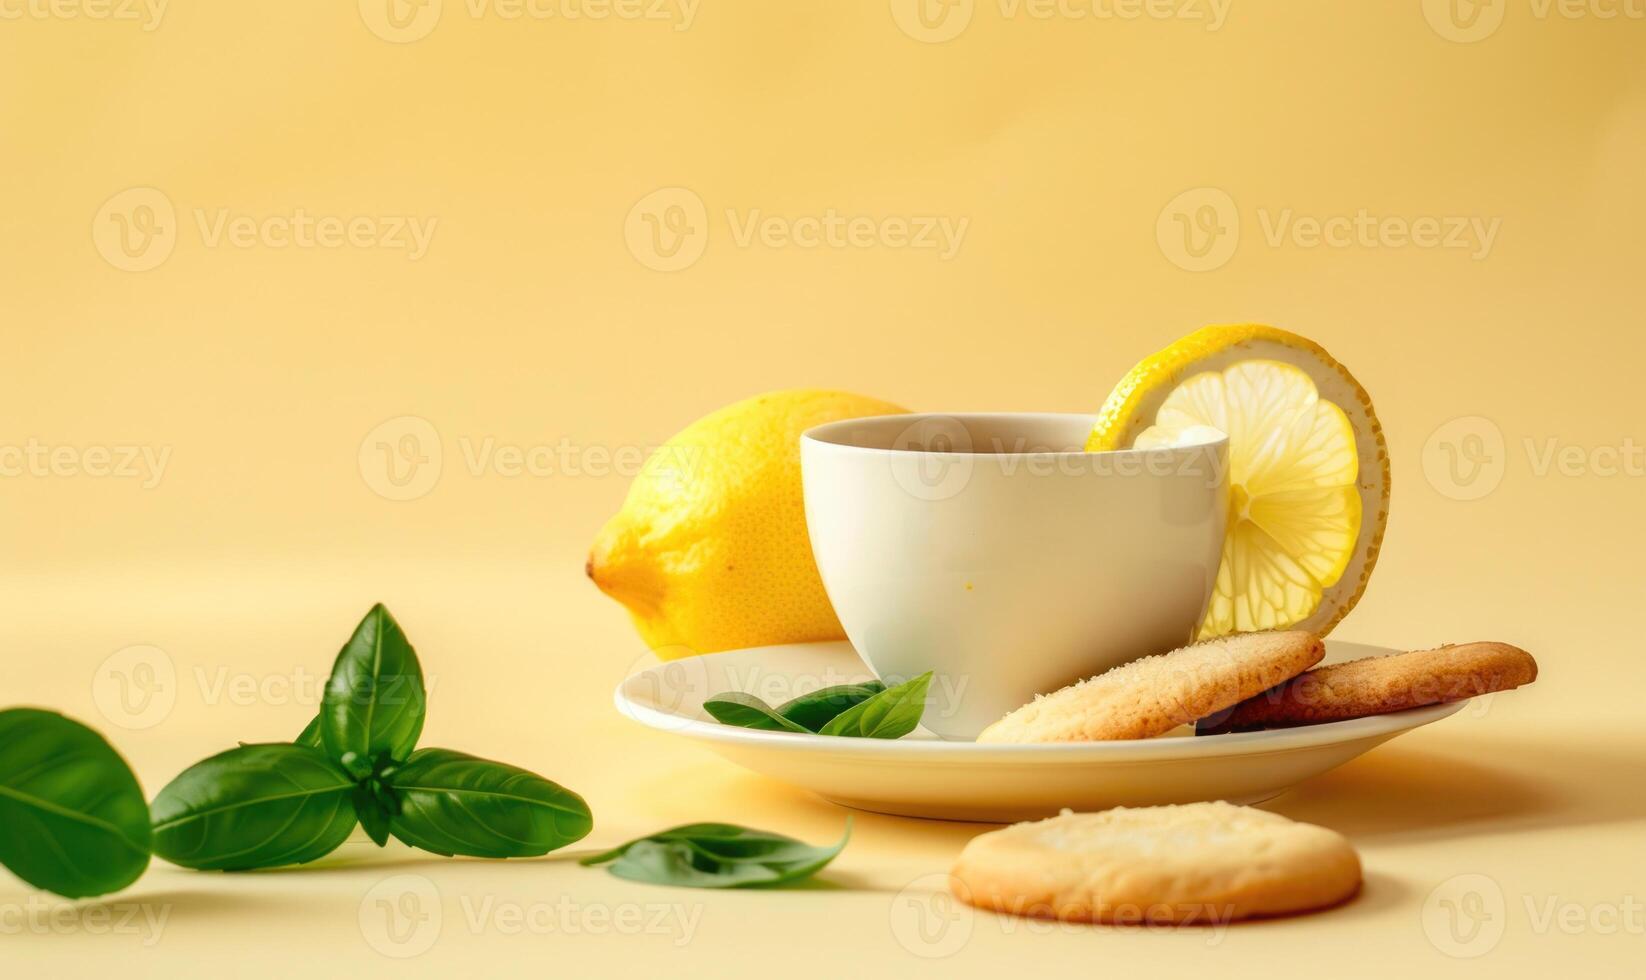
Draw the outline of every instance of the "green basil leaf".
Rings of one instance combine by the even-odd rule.
[[[377,604],[367,614],[337,657],[324,692],[320,714],[320,730],[326,753],[357,778],[365,778],[384,757],[403,762],[410,755],[424,726],[426,695],[420,664],[402,629],[382,604]]]
[[[805,880],[828,864],[842,851],[851,834],[850,816],[842,840],[831,846],[813,846],[779,834],[727,824],[712,823],[684,825],[626,843],[617,848],[580,860],[583,866],[610,864],[609,871],[618,877],[656,884],[708,888],[773,887]]]
[[[29,884],[71,898],[93,897],[126,887],[142,874],[150,860],[151,832],[143,791],[125,761],[98,732],[52,711],[16,707],[0,713],[0,862]]]
[[[759,730],[788,731],[810,734],[812,730],[785,717],[758,697],[740,692],[726,692],[707,699],[703,704],[704,710],[722,724]]]
[[[828,722],[841,713],[859,703],[885,690],[885,685],[875,679],[864,683],[831,686],[792,699],[779,706],[776,710],[784,718],[801,725],[810,731],[817,732]]]
[[[380,847],[385,846],[389,836],[392,817],[398,812],[398,802],[380,781],[373,779],[356,785],[351,793],[351,802],[355,815],[370,839]]]
[[[330,853],[348,837],[356,822],[351,796],[357,782],[317,748],[286,744],[255,744],[232,749],[199,762],[179,775],[158,794],[151,806],[155,853],[178,865],[205,870],[241,870],[309,862]]]
[[[586,866],[608,862],[619,857],[636,844],[644,841],[665,842],[688,841],[702,849],[727,858],[740,858],[759,857],[784,851],[795,846],[805,847],[810,846],[785,836],[727,823],[696,823],[679,826],[634,840],[608,851],[581,859],[580,863]]]
[[[929,671],[904,683],[887,689],[857,704],[831,719],[819,732],[824,735],[889,739],[900,738],[916,729],[924,711],[927,691],[934,674]]]
[[[592,815],[579,795],[527,770],[445,749],[429,748],[416,751],[406,763],[384,774],[398,800],[401,812],[390,821],[391,834],[408,845],[439,854],[499,858],[537,856],[581,839],[592,829]]]
[[[294,744],[320,748],[325,748],[321,734],[321,717],[317,714],[305,727],[294,740]]]

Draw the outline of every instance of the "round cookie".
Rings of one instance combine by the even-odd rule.
[[[966,845],[952,871],[951,888],[959,899],[978,907],[1015,915],[1124,925],[1141,923],[1220,924],[1239,919],[1295,913],[1335,905],[1356,893],[1362,877],[1359,858],[1346,839],[1336,832],[1256,809],[1219,802],[1064,814],[1044,821],[1023,823],[980,835]]]
[[[1197,724],[1197,734],[1206,735],[1332,722],[1459,700],[1529,684],[1537,678],[1537,665],[1530,653],[1505,643],[1477,642],[1426,650],[1370,657],[1310,670],[1277,688],[1245,700],[1228,711],[1202,720]]]
[[[1316,635],[1305,631],[1280,631],[1231,635],[1135,661],[1041,697],[1011,713],[981,732],[978,743],[1037,743],[1151,738],[1228,708],[1301,673],[1323,659],[1324,645]]]

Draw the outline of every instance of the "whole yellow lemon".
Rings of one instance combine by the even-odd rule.
[[[813,426],[842,419],[907,412],[894,404],[843,392],[803,389],[767,393],[732,404],[696,421],[653,452],[632,484],[621,511],[604,525],[592,548],[585,570],[597,586],[628,609],[644,640],[664,659],[760,645],[842,639],[845,635],[827,597],[813,557],[805,521],[799,455],[799,434]]]

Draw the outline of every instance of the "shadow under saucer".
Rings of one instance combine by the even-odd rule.
[[[1437,839],[1479,832],[1578,826],[1641,818],[1646,812],[1646,781],[1625,776],[1639,767],[1637,753],[1627,750],[1628,738],[1579,740],[1562,734],[1534,740],[1450,734],[1433,748],[1391,744],[1306,782],[1264,806],[1270,810],[1298,820],[1330,827],[1357,839]]]

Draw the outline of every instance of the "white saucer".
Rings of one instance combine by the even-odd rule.
[[[614,698],[620,712],[648,726],[699,741],[739,765],[854,808],[900,815],[961,820],[1009,821],[1050,816],[1066,806],[1077,811],[1210,800],[1251,803],[1271,798],[1304,780],[1334,768],[1397,735],[1448,716],[1462,708],[1463,701],[1333,723],[1278,730],[1196,737],[1187,731],[1154,739],[1050,745],[1003,745],[941,740],[922,729],[896,741],[749,730],[717,723],[700,708],[706,697],[727,691],[751,692],[773,705],[818,688],[873,678],[848,642],[835,642],[751,648],[660,663],[631,675],[618,688]],[[1387,648],[1328,640],[1327,663],[1392,652]]]

